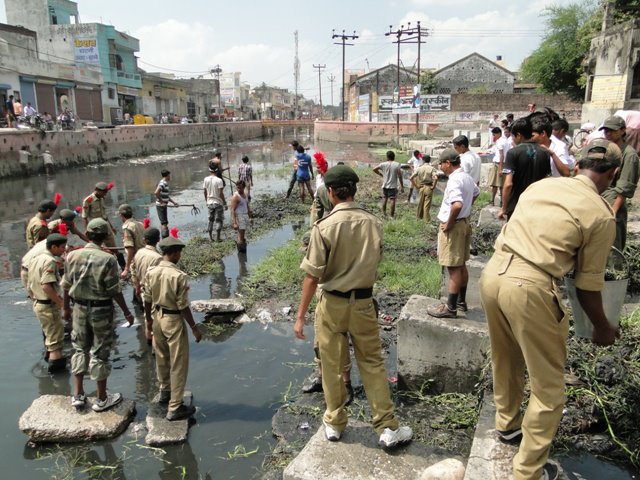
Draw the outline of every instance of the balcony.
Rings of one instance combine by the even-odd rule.
[[[138,74],[133,74],[118,70],[117,73],[117,77],[120,79],[126,79],[130,80],[141,81],[141,76]]]

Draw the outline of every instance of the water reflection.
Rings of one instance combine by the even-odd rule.
[[[186,480],[188,479],[199,480],[211,480],[212,478],[209,472],[201,476],[199,472],[198,461],[192,450],[190,443],[185,443],[176,448],[168,449],[164,454],[162,458],[163,462],[163,466],[158,473],[158,477],[162,480],[174,480],[178,478]]]

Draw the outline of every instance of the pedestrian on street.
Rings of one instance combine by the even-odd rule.
[[[123,204],[117,209],[122,223],[123,240],[123,244],[126,254],[126,260],[125,267],[120,275],[122,279],[126,279],[131,272],[134,258],[137,251],[144,247],[144,242],[143,237],[144,231],[143,224],[133,218],[133,210],[131,206],[127,204]],[[134,290],[134,299],[138,301]]]
[[[91,408],[99,413],[120,403],[122,399],[121,393],[107,393],[107,379],[111,372],[110,353],[115,338],[113,300],[121,308],[129,325],[133,324],[134,318],[127,306],[122,294],[119,279],[117,262],[114,256],[103,251],[100,246],[104,243],[111,230],[108,222],[101,218],[95,218],[88,222],[86,233],[90,241],[85,247],[70,252],[67,256],[61,285],[64,291],[64,319],[68,321],[73,318],[72,343],[74,352],[71,362],[74,379],[74,395],[72,399],[72,405],[77,408],[83,408],[86,402],[83,380],[86,373],[90,373],[91,377],[97,384],[97,398]]]
[[[418,198],[416,213],[418,219],[423,219],[427,222],[431,222],[430,210],[432,201],[433,193],[437,185],[438,177],[438,170],[430,164],[431,159],[429,155],[424,155],[425,161],[411,176],[409,181],[416,189],[419,195]]]
[[[157,213],[161,226],[161,235],[164,239],[169,236],[168,207],[169,202],[176,206],[180,206],[170,197],[169,190],[169,183],[171,180],[171,171],[164,169],[161,172],[161,179],[158,184],[154,193],[156,200],[156,207]]]
[[[213,241],[213,231],[214,225],[216,232],[216,241],[221,243],[221,233],[224,217],[224,210],[228,209],[224,193],[224,181],[217,175],[215,167],[209,169],[210,175],[205,178],[203,184],[204,198],[207,205],[209,218],[208,225],[209,240]]]
[[[627,227],[627,198],[633,198],[640,176],[640,164],[637,153],[625,140],[626,132],[626,121],[620,117],[615,115],[606,119],[600,130],[604,132],[605,138],[618,146],[622,152],[621,165],[620,169],[614,178],[611,184],[602,194],[603,198],[611,205],[616,219],[616,237],[614,245],[618,250],[623,251],[626,245]]]
[[[27,247],[30,249],[41,240],[46,239],[49,233],[48,221],[53,215],[57,208],[57,204],[50,200],[43,200],[38,207],[38,213],[33,217],[29,221],[26,228],[26,239]]]
[[[565,398],[565,368],[569,322],[556,281],[574,270],[578,300],[594,326],[593,341],[600,345],[612,345],[619,334],[618,328],[610,325],[603,310],[601,292],[604,286],[605,267],[615,236],[615,220],[612,209],[600,195],[614,179],[620,165],[621,152],[614,143],[599,138],[583,149],[576,176],[572,178],[550,178],[534,183],[522,195],[509,221],[503,228],[495,243],[495,252],[480,277],[480,294],[489,329],[496,413],[495,425],[499,439],[508,443],[521,443],[512,463],[514,479],[519,480],[558,479],[558,467],[547,461],[552,441],[561,420]],[[524,416],[520,413],[525,392],[525,367],[531,394]]]
[[[166,419],[172,421],[187,419],[195,413],[195,406],[183,404],[184,391],[188,374],[189,362],[189,346],[185,323],[187,322],[197,343],[201,341],[202,335],[193,318],[188,299],[188,276],[175,265],[179,262],[185,244],[177,238],[167,237],[158,244],[164,258],[156,266],[150,267],[146,274],[144,282],[144,299],[147,339],[154,338],[157,376],[160,388],[159,403],[168,404]]]
[[[440,318],[457,318],[457,310],[467,312],[466,294],[468,282],[468,272],[466,264],[470,257],[470,249],[472,229],[469,221],[472,205],[480,192],[472,177],[461,169],[461,158],[454,149],[448,148],[443,151],[440,156],[440,168],[447,175],[448,179],[438,217],[439,222],[437,251],[439,263],[448,270],[449,277],[447,302],[428,307],[427,313],[432,316]]]
[[[251,209],[245,190],[245,182],[241,180],[236,183],[236,191],[233,195],[231,201],[231,214],[232,228],[237,231],[237,237],[236,241],[238,252],[245,253],[247,248],[246,234],[249,224],[253,224]]]
[[[348,399],[347,391],[342,376],[349,359],[347,333],[351,337],[357,362],[372,413],[373,428],[380,435],[378,443],[386,449],[411,440],[413,431],[407,426],[400,427],[395,416],[382,356],[377,317],[372,296],[373,285],[382,253],[382,223],[373,215],[358,207],[354,200],[359,179],[356,173],[349,167],[341,165],[329,169],[325,175],[325,182],[331,202],[334,206],[332,213],[314,224],[307,253],[301,264],[301,269],[305,272],[300,303],[294,328],[295,337],[305,339],[304,330],[305,316],[317,288],[321,289],[315,317],[316,332],[322,367],[322,379],[326,408],[323,418],[326,438],[330,441],[339,441],[348,421],[345,405]]]
[[[392,151],[387,151],[386,156],[386,161],[381,163],[373,169],[373,172],[383,178],[382,188],[383,194],[382,210],[384,215],[386,216],[387,201],[389,200],[390,206],[390,213],[391,217],[395,217],[395,206],[397,194],[397,187],[399,182],[401,193],[404,193],[404,187],[401,168],[399,163],[395,161],[395,153]]]
[[[67,241],[66,236],[56,233],[52,233],[45,239],[46,251],[33,258],[29,264],[28,285],[33,303],[33,311],[41,326],[43,333],[49,373],[56,373],[66,369],[66,360],[62,354],[64,335],[64,327],[62,317],[63,299],[60,287],[62,260],[61,256],[65,252]]]

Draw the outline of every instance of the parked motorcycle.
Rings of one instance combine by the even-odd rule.
[[[64,111],[58,118],[58,123],[62,130],[75,130],[75,119],[71,111]]]

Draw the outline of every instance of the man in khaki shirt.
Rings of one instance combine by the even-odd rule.
[[[84,199],[82,207],[82,217],[84,222],[85,230],[92,219],[100,218],[106,221],[110,227],[108,233],[107,237],[104,242],[104,246],[112,248],[116,246],[115,241],[115,236],[116,230],[111,223],[108,217],[104,200],[110,188],[111,187],[104,182],[99,182],[95,184],[94,192]],[[122,265],[120,258],[118,258],[118,262]]]
[[[62,318],[63,297],[61,289],[59,285],[61,278],[60,270],[64,260],[60,258],[66,248],[67,238],[61,234],[53,233],[46,238],[46,251],[33,258],[29,263],[28,286],[33,302],[33,311],[43,330],[45,347],[48,355],[46,355],[49,365],[48,369],[49,373],[56,373],[66,368],[66,360],[62,356],[64,329]]]
[[[126,253],[126,261],[125,266],[121,274],[121,278],[126,279],[131,272],[133,260],[135,255],[138,250],[144,247],[144,242],[143,238],[144,230],[142,223],[133,219],[133,210],[131,206],[127,204],[121,204],[118,210],[122,223],[123,237],[123,243]]]
[[[156,247],[160,239],[160,231],[156,228],[148,228],[143,235],[145,246],[136,252],[131,270],[131,278],[137,295],[141,300],[143,296],[144,281],[146,274],[150,267],[158,265],[163,258],[157,250]]]
[[[189,347],[185,325],[186,320],[197,343],[201,340],[202,336],[193,318],[189,305],[187,275],[176,267],[185,244],[176,238],[169,236],[158,243],[163,255],[163,260],[156,266],[150,268],[146,274],[144,290],[144,300],[146,324],[146,335],[149,340],[153,337],[155,343],[157,376],[160,389],[159,402],[168,404],[167,420],[172,421],[186,419],[195,414],[195,406],[183,404],[184,390],[188,373],[189,359]]]
[[[38,213],[33,217],[29,221],[26,228],[26,242],[29,249],[30,249],[37,243],[42,240],[46,239],[49,233],[47,222],[53,215],[58,206],[53,201],[45,200],[38,205]]]
[[[429,155],[423,155],[424,164],[417,168],[414,173],[410,176],[410,184],[414,186],[419,194],[416,214],[418,219],[423,219],[427,222],[431,221],[430,210],[432,201],[433,193],[436,187],[438,178],[438,171],[430,163],[431,159]]]
[[[348,361],[348,333],[355,348],[357,363],[372,411],[374,429],[380,435],[379,444],[387,449],[412,439],[412,430],[406,426],[400,427],[394,412],[382,357],[377,318],[372,297],[372,290],[382,253],[382,225],[379,219],[359,207],[354,201],[358,177],[352,169],[342,164],[327,170],[324,179],[333,208],[332,213],[314,224],[308,249],[300,268],[307,274],[303,282],[301,299],[294,328],[295,337],[305,340],[304,329],[305,316],[316,289],[320,287],[320,297],[316,311],[316,332],[321,361],[322,378],[326,409],[323,419],[326,437],[330,442],[339,440],[348,420],[345,408],[348,397],[342,374]]]
[[[520,448],[513,460],[514,480],[558,479],[558,466],[547,462],[550,446],[562,416],[564,401],[564,370],[566,358],[566,342],[569,324],[555,282],[574,269],[578,300],[594,325],[593,342],[607,346],[614,343],[618,330],[609,324],[603,310],[601,292],[604,286],[605,265],[615,236],[615,221],[612,210],[599,194],[607,188],[618,171],[621,156],[620,149],[613,143],[599,138],[584,148],[575,178],[549,178],[533,183],[521,196],[513,214],[496,240],[494,254],[481,275],[480,284],[481,301],[486,314],[490,335],[496,411],[496,429],[501,440],[512,443],[521,440]],[[529,374],[531,395],[524,417],[520,414],[525,385],[524,368]]]

